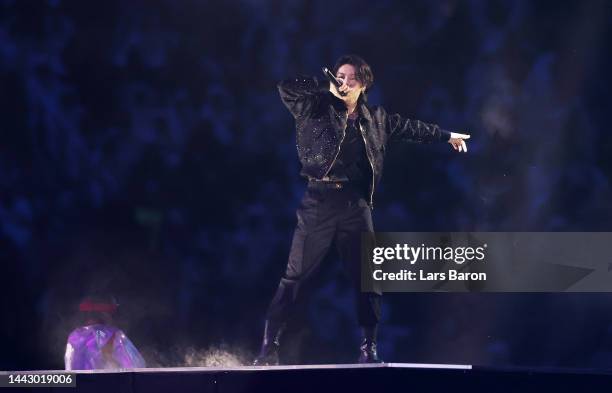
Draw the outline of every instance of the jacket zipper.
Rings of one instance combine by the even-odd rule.
[[[372,172],[372,180],[370,196],[370,207],[372,211],[373,209],[373,196],[375,184],[375,182],[374,167],[368,151],[368,144],[361,123],[359,123],[360,132],[361,132],[366,150],[366,155],[370,164]]]
[[[328,175],[334,164],[338,156],[341,149],[341,146],[346,134],[346,130],[347,126],[345,126],[343,130],[343,133],[340,142],[338,146],[338,149],[332,162],[331,163],[331,164],[325,173],[323,177],[324,178]],[[347,112],[345,121],[346,120],[348,126],[348,112]]]

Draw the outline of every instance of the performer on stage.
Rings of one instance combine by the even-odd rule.
[[[79,308],[83,321],[83,325],[73,330],[68,337],[65,355],[65,370],[72,370],[126,369],[131,368],[145,368],[146,364],[143,358],[135,346],[122,330],[116,327],[113,321],[113,315],[119,306],[114,298],[106,296],[100,297],[87,297],[80,303]]]
[[[373,233],[372,214],[374,193],[382,173],[384,157],[388,144],[398,141],[409,141],[422,143],[449,142],[458,151],[468,151],[465,142],[469,135],[454,133],[442,129],[437,125],[409,119],[396,114],[388,115],[384,108],[367,104],[366,94],[373,83],[373,74],[368,64],[358,55],[346,55],[339,58],[332,71],[338,82],[304,77],[289,79],[278,84],[281,100],[295,118],[297,131],[297,147],[299,159],[302,165],[301,175],[308,179],[307,189],[297,212],[297,223],[289,255],[287,267],[267,312],[262,345],[254,365],[279,365],[278,355],[281,335],[304,283],[312,277],[332,245],[336,245],[344,265],[354,283],[357,313],[362,335],[358,363],[380,362],[376,347],[377,328],[381,312],[381,291],[361,292],[360,247],[362,232]]]

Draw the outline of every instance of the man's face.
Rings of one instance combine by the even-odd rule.
[[[343,80],[343,85],[339,89],[340,91],[344,91],[348,94],[341,98],[346,101],[357,101],[360,95],[365,89],[361,82],[356,79],[356,71],[354,66],[349,64],[344,64],[337,70],[336,74],[336,78]]]

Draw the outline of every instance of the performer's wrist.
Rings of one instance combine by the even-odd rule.
[[[450,141],[452,134],[451,132],[443,129],[440,129],[441,135],[440,139],[441,141],[446,142]]]

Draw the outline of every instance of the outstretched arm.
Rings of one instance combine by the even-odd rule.
[[[315,77],[298,76],[293,78],[282,81],[277,85],[282,102],[292,114],[296,118],[303,116],[310,111],[316,102],[319,94],[329,90],[329,82],[325,81],[320,81]]]
[[[452,145],[455,150],[467,152],[467,147],[465,140],[470,138],[470,135],[451,132],[443,129],[437,125],[432,123],[426,123],[422,121],[405,118],[398,114],[386,115],[386,123],[387,131],[391,140],[405,141],[419,143],[446,142]]]
[[[405,118],[398,114],[391,115],[386,115],[386,123],[387,131],[391,140],[398,141],[418,143],[428,143],[444,141],[448,141],[450,137],[450,132],[440,128],[437,124],[426,123],[422,121]]]

